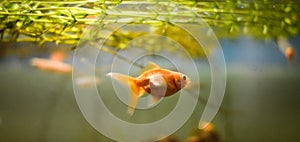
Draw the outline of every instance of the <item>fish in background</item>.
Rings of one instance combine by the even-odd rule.
[[[60,73],[71,74],[72,72],[72,66],[68,64],[63,62],[65,56],[64,52],[60,51],[56,51],[52,53],[49,59],[39,58],[33,58],[31,61],[31,65],[39,69],[51,72],[56,72]],[[97,77],[94,77],[90,75],[79,75],[81,76],[74,77],[75,84],[76,84],[81,87],[90,87],[94,85],[94,84],[98,84],[102,81]]]
[[[288,39],[284,37],[280,36],[277,39],[277,44],[279,48],[279,49],[284,55],[287,59],[289,63],[291,63],[294,57],[294,50]]]
[[[194,132],[194,134],[193,134],[186,139],[186,142],[219,142],[221,141],[219,137],[219,135],[216,131],[213,124],[208,122],[206,122],[201,125],[206,125],[203,127],[201,127]]]
[[[116,80],[125,85],[129,86],[131,92],[130,97],[130,103],[128,108],[128,112],[131,116],[133,113],[137,102],[139,98],[139,97],[143,96],[146,92],[150,94],[152,97],[152,102],[155,103],[161,99],[163,97],[171,96],[183,88],[190,83],[190,79],[185,75],[179,72],[177,72],[161,68],[156,64],[152,62],[149,62],[148,66],[142,71],[141,75],[135,78],[125,75],[117,73],[109,73],[106,75]]]
[[[39,69],[47,71],[54,72],[70,74],[72,71],[72,66],[69,64],[63,62],[64,58],[65,58],[65,54],[61,51],[56,51],[52,53],[49,59],[40,58],[36,58],[36,57],[31,59],[31,65]]]
[[[164,138],[163,138],[159,140],[154,140],[142,141],[145,142],[179,142],[178,139],[173,136],[169,136]]]

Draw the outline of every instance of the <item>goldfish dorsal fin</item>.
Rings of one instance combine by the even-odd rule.
[[[143,73],[149,70],[157,68],[157,69],[161,67],[159,66],[153,62],[149,61],[151,62],[148,62],[148,65],[140,71],[142,72],[140,73]]]

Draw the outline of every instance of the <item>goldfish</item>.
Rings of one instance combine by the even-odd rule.
[[[292,62],[292,60],[294,56],[294,51],[292,46],[288,40],[287,38],[283,37],[278,37],[277,42],[278,46],[280,50],[285,56],[288,60],[290,62]]]
[[[293,58],[294,54],[293,48],[292,47],[288,47],[285,52],[285,56],[286,56],[289,62],[291,62]]]
[[[208,122],[204,122],[198,125],[202,125],[198,127],[200,128],[196,130],[193,135],[189,136],[186,140],[186,142],[219,142],[221,141],[220,138],[219,134],[215,129],[213,124]]]
[[[34,58],[31,61],[31,65],[39,69],[48,71],[64,73],[71,73],[72,69],[72,66],[63,62],[64,57],[64,53],[60,51],[55,51],[57,52],[52,53],[50,59]]]
[[[204,131],[209,132],[214,130],[214,125],[212,123],[206,122],[203,122],[199,123],[199,127],[198,125],[199,129],[200,129]]]
[[[106,75],[116,80],[125,85],[129,86],[130,90],[130,102],[128,108],[128,112],[131,116],[134,113],[135,107],[139,97],[142,97],[146,92],[150,94],[152,97],[152,102],[155,103],[161,99],[163,97],[165,97],[173,95],[177,92],[182,89],[190,83],[190,80],[186,75],[179,72],[173,71],[166,69],[164,69],[152,62],[149,62],[148,66],[144,69],[142,70],[141,74],[137,77],[133,77],[126,75],[123,74],[110,72]]]
[[[177,138],[176,138],[172,136],[168,136],[168,137],[163,138],[159,140],[157,140],[154,142],[178,142]],[[151,141],[152,142],[155,140],[151,140]],[[150,142],[150,141],[146,141],[149,142]]]

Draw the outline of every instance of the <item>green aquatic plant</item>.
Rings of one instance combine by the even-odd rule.
[[[299,22],[300,18],[300,4],[294,1],[275,0],[251,1],[244,1],[240,0],[234,1],[228,0],[224,1],[198,1],[192,0],[154,1],[118,0],[92,0],[88,1],[72,0],[68,1],[60,0],[49,0],[45,1],[29,0],[5,0],[0,3],[0,42],[36,42],[42,45],[48,42],[54,42],[58,44],[69,44],[76,45],[81,37],[84,28],[90,25],[106,25],[114,23],[148,24],[153,25],[160,31],[165,31],[165,35],[170,36],[176,40],[177,37],[170,33],[180,32],[185,35],[185,33],[174,26],[174,23],[189,24],[197,24],[201,25],[196,18],[200,18],[210,25],[218,37],[234,38],[242,34],[251,36],[262,39],[269,38],[275,38],[279,36],[292,36],[299,33],[300,26]],[[150,31],[119,31],[113,33],[105,44],[117,48],[124,48],[127,42],[134,38],[146,34]],[[178,40],[186,49],[197,47]],[[193,52],[193,57],[203,57],[203,51]]]

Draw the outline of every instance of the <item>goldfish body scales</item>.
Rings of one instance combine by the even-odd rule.
[[[130,89],[130,102],[128,110],[129,114],[133,114],[135,107],[139,97],[143,96],[146,92],[150,94],[152,96],[153,100],[154,103],[161,99],[163,97],[171,96],[186,86],[190,82],[189,78],[185,75],[181,73],[161,68],[157,65],[154,63],[150,62],[143,72],[139,76],[135,78],[125,75],[117,73],[108,73],[107,76],[109,76],[115,79],[121,83],[125,85],[128,85]]]

